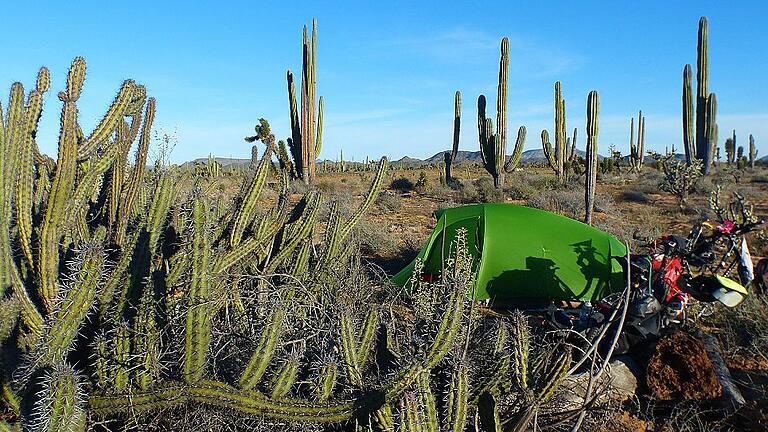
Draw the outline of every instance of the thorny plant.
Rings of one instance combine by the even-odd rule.
[[[347,217],[331,202],[326,222],[317,220],[324,197],[311,187],[297,201],[291,200],[288,168],[272,162],[276,142],[265,120],[260,126],[263,153],[234,200],[212,200],[198,187],[186,196],[176,197],[183,176],[159,163],[151,172],[145,169],[155,105],[142,86],[126,80],[103,120],[86,136],[77,121],[77,105],[85,77],[85,60],[76,57],[67,76],[67,88],[58,95],[64,103],[57,161],[39,153],[34,133],[50,80],[44,67],[25,103],[22,85],[14,84],[0,131],[0,198],[2,241],[0,245],[0,309],[2,430],[82,431],[87,430],[311,430],[344,429],[462,430],[473,421],[485,430],[498,430],[506,423],[524,430],[536,413],[552,411],[546,405],[571,369],[571,350],[563,344],[544,344],[532,350],[523,319],[486,317],[469,301],[475,266],[466,247],[466,231],[450,247],[446,267],[439,281],[418,284],[411,296],[364,271],[352,230],[375,200],[386,176],[387,160],[381,159],[359,209]],[[266,209],[260,197],[272,175],[279,195]],[[128,165],[128,154],[136,141],[135,164]]]

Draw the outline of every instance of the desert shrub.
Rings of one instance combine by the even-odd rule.
[[[424,193],[426,191],[428,183],[427,174],[425,171],[421,171],[419,175],[419,177],[413,187],[413,189],[420,193]]]
[[[715,182],[710,176],[703,176],[696,181],[691,189],[691,193],[705,196],[709,196],[716,187]]]
[[[575,189],[565,189],[553,191],[545,191],[538,194],[529,199],[527,203],[528,206],[541,209],[560,214],[579,220],[583,220],[585,208],[584,195],[583,190]],[[608,213],[614,211],[614,201],[608,196],[600,194],[595,196],[595,211],[601,213]]]
[[[622,192],[620,199],[625,202],[642,203],[642,204],[650,202],[649,201],[648,197],[645,192],[637,190],[630,190]]]
[[[323,178],[316,181],[316,187],[321,191],[325,193],[333,194],[337,194],[343,190],[346,190],[346,188],[342,188],[339,181],[333,179],[327,178]]]
[[[403,208],[402,199],[399,195],[392,193],[388,191],[383,191],[378,197],[376,201],[378,208],[384,211],[389,212],[398,212]]]
[[[474,181],[477,190],[479,202],[487,203],[504,202],[505,200],[504,190],[495,188],[492,179],[484,176]]]
[[[535,187],[529,184],[516,181],[512,182],[508,182],[508,185],[504,189],[505,194],[510,198],[514,200],[524,200],[528,199],[537,193]]]
[[[708,317],[702,318],[702,324],[720,329],[717,335],[723,346],[724,352],[731,354],[747,353],[751,357],[763,357],[768,350],[768,320],[764,317],[768,316],[768,297],[754,293],[749,296],[736,308],[727,308],[719,304],[713,305],[715,313]]]
[[[397,251],[398,247],[398,241],[387,229],[383,229],[379,224],[368,221],[361,221],[355,229],[354,237],[359,243],[361,248],[361,252],[366,255],[388,255]]]
[[[406,177],[400,177],[394,180],[389,184],[389,189],[398,191],[403,192],[409,192],[414,190],[415,186],[413,181]]]

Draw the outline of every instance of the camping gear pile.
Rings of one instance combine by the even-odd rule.
[[[765,221],[756,218],[740,197],[726,209],[721,209],[718,195],[711,202],[718,222],[707,221],[697,224],[687,237],[670,235],[647,242],[645,254],[629,254],[628,247],[609,234],[575,220],[542,210],[510,204],[480,204],[440,210],[436,212],[437,224],[427,243],[414,261],[392,279],[408,290],[418,289],[413,280],[435,280],[440,278],[458,231],[467,232],[467,245],[475,263],[475,279],[469,295],[497,311],[521,309],[541,317],[541,324],[555,329],[578,332],[589,335],[618,321],[618,314],[624,317],[618,352],[625,352],[642,342],[655,339],[667,329],[673,329],[685,321],[687,307],[692,301],[719,302],[728,307],[736,307],[748,294],[747,287],[755,277],[745,234],[761,227]],[[616,313],[621,304],[626,304],[626,312]],[[621,301],[626,293],[628,303]]]

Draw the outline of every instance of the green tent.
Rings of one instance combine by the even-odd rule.
[[[625,284],[623,269],[617,258],[625,256],[626,247],[615,238],[600,230],[572,219],[538,209],[508,204],[480,204],[439,210],[435,213],[437,224],[427,243],[418,255],[424,266],[423,277],[439,277],[444,261],[448,256],[458,229],[463,228],[467,230],[467,243],[476,265],[475,298],[479,300],[491,299],[498,304],[540,303],[551,300],[569,300],[596,301],[613,292],[621,291]],[[416,261],[394,276],[393,281],[400,286],[408,285]]]

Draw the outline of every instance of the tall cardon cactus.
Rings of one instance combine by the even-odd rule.
[[[542,146],[545,156],[550,166],[554,171],[560,182],[565,182],[574,160],[576,156],[576,146],[577,130],[575,127],[572,137],[567,137],[566,124],[566,120],[565,101],[562,96],[561,81],[555,82],[555,96],[554,100],[555,110],[555,145],[553,150],[547,130],[543,130],[541,134]]]
[[[519,163],[524,145],[526,133],[525,125],[520,127],[513,152],[510,158],[506,160],[507,138],[507,102],[509,58],[509,40],[505,36],[501,43],[501,56],[499,68],[499,76],[497,100],[497,111],[496,132],[491,118],[486,117],[486,99],[484,95],[480,95],[478,99],[478,128],[481,159],[486,170],[493,178],[495,188],[501,188],[504,183],[505,174],[515,169]]]
[[[587,137],[586,152],[585,194],[585,224],[592,224],[594,208],[594,202],[597,173],[598,160],[597,141],[599,129],[598,125],[599,117],[599,95],[597,91],[591,91],[588,96],[587,103],[587,118],[586,133]]]
[[[714,158],[717,144],[716,101],[715,93],[709,93],[708,86],[709,71],[708,66],[708,22],[706,17],[701,17],[699,22],[697,52],[697,82],[695,108],[695,122],[693,116],[693,102],[691,76],[691,65],[686,65],[683,74],[683,140],[686,153],[686,161],[690,166],[691,162],[692,149],[695,149],[694,157],[702,161],[702,174],[708,174]],[[693,141],[694,121],[695,123],[695,143]]]
[[[303,58],[301,83],[300,106],[297,102],[294,77],[290,69],[287,74],[291,129],[291,136],[288,140],[288,145],[294,161],[295,176],[304,180],[305,183],[313,183],[316,172],[316,160],[322,148],[322,137],[324,100],[322,96],[316,102],[316,59],[317,37],[317,21],[313,18],[311,38],[305,25],[303,33]]]
[[[630,126],[630,166],[636,171],[642,167],[644,157],[645,145],[645,118],[640,110],[638,115],[637,132],[637,144],[635,144],[634,139],[635,134],[634,127],[634,118],[631,119]]]

